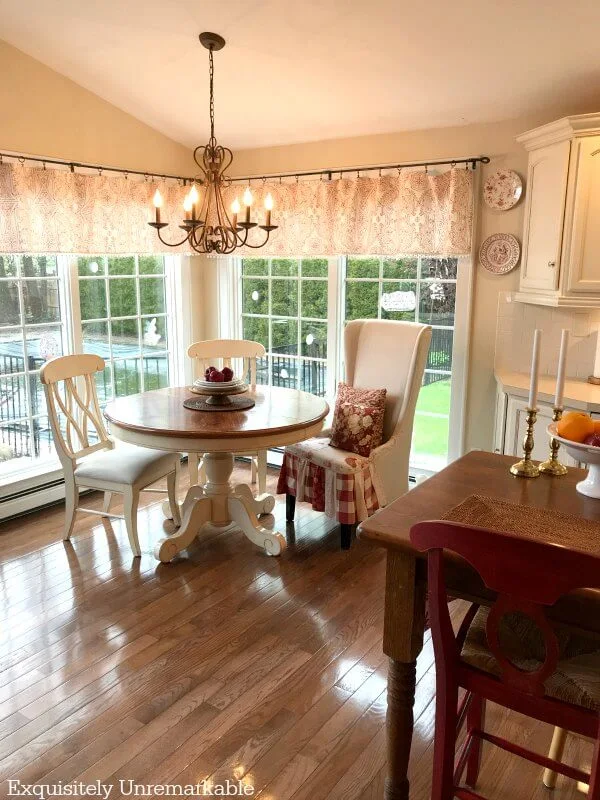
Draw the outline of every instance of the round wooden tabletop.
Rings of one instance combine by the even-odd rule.
[[[259,445],[266,447],[280,446],[300,441],[318,433],[330,408],[324,399],[302,391],[287,388],[258,386],[255,391],[247,393],[255,400],[255,407],[244,411],[196,411],[183,407],[184,400],[199,397],[186,387],[166,388],[120,398],[107,404],[104,414],[111,425],[111,431],[117,438],[139,445],[184,452],[235,451],[251,451]]]

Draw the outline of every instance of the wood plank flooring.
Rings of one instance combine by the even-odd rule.
[[[0,797],[6,797],[9,777],[26,783],[101,782],[113,786],[111,800],[127,794],[120,781],[183,785],[208,779],[212,785],[241,780],[262,800],[374,800],[383,796],[385,765],[386,662],[381,649],[384,572],[384,553],[356,541],[349,552],[339,550],[339,532],[324,516],[299,503],[294,530],[288,529],[288,547],[281,559],[268,558],[237,531],[207,532],[188,557],[170,565],[159,565],[152,556],[153,543],[169,528],[160,511],[161,496],[146,494],[139,524],[143,558],[132,559],[122,523],[80,515],[70,545],[61,541],[63,511],[60,506],[0,525]],[[552,796],[542,787],[540,769],[486,746],[480,791],[499,800],[583,797],[572,782],[560,778]],[[419,661],[411,774],[414,800],[429,798],[434,712],[435,678],[431,643],[428,636]],[[545,752],[550,743],[550,728],[491,706],[487,727]],[[587,743],[571,739],[565,758],[588,769],[592,751]],[[272,523],[286,532],[284,505],[278,501]],[[240,464],[233,477],[238,481],[248,481],[248,469]],[[463,606],[455,603],[453,612],[458,620]],[[269,475],[269,489],[274,490],[275,474]],[[100,495],[88,501],[99,509]]]

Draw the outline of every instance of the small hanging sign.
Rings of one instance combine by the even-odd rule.
[[[414,311],[416,307],[416,295],[414,291],[394,291],[396,292],[383,293],[381,299],[381,306],[383,310],[390,312]]]

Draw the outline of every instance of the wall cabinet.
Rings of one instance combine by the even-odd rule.
[[[522,446],[526,430],[527,402],[525,398],[509,395],[498,389],[496,412],[496,430],[494,447],[496,452],[521,458],[523,453]],[[552,405],[539,402],[537,418],[534,433],[534,448],[532,454],[532,458],[537,461],[546,460],[549,456],[549,438],[546,432],[546,427],[552,420]],[[566,466],[579,466],[577,462],[561,449],[559,458]]]
[[[525,302],[555,306],[580,307],[600,307],[600,183],[600,113],[565,118],[521,135],[518,139],[529,151],[520,284],[516,299]]]

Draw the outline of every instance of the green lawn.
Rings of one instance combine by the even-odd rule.
[[[412,442],[412,448],[413,452],[435,456],[445,456],[447,452],[449,425],[448,415],[450,408],[450,378],[436,382],[422,388],[419,395],[416,410]],[[447,415],[442,417],[428,416],[432,413]]]

